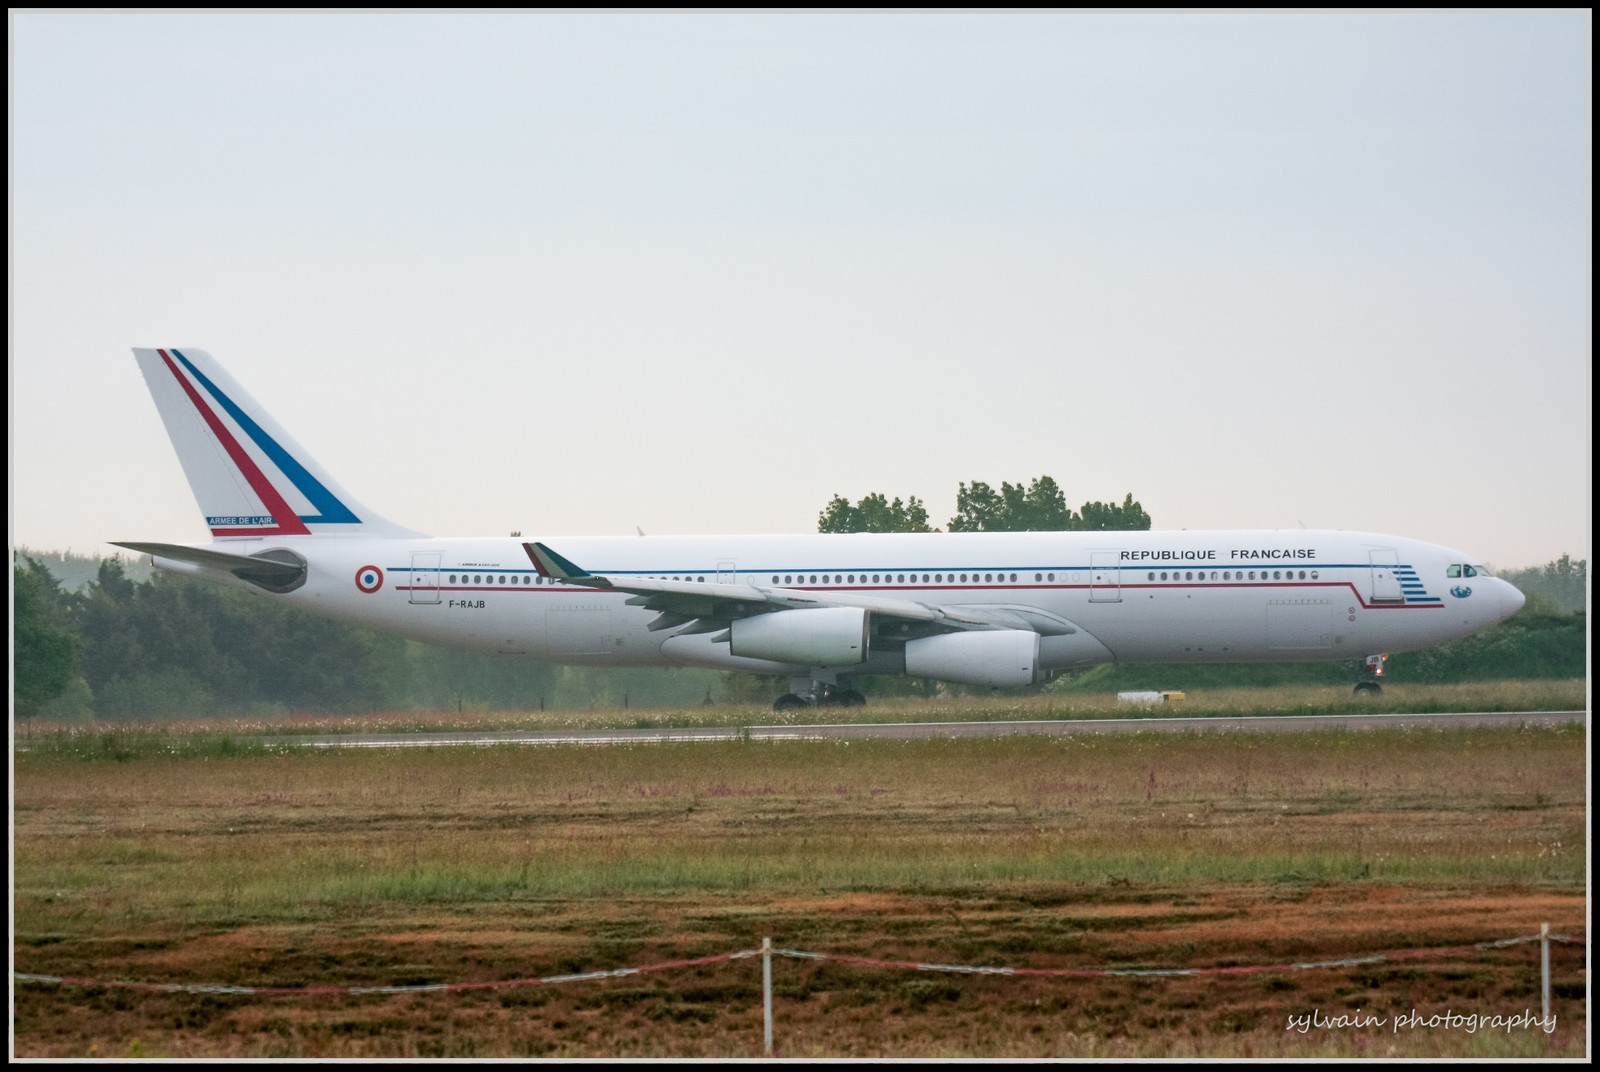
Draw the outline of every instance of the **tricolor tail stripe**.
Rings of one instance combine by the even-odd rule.
[[[359,524],[361,520],[292,455],[178,350],[171,352],[316,510],[315,514],[299,515],[299,520],[311,524],[335,523],[344,524]]]
[[[212,524],[213,535],[289,535],[309,533],[308,524],[360,524],[360,519],[194,364],[177,349],[157,351],[271,515],[275,524],[271,527],[244,527]],[[191,376],[280,472],[313,507],[315,512],[300,516],[290,506],[190,382]],[[188,375],[181,373],[174,362],[180,363]]]
[[[252,539],[326,534],[413,538],[423,535],[376,515],[351,496],[210,354],[198,348],[134,348],[134,355],[212,537]]]
[[[297,515],[218,416],[200,395],[188,378],[181,373],[168,351],[158,349],[158,353],[234,464],[271,515],[274,525],[270,527],[211,527],[213,536],[305,535],[310,531],[303,520]],[[171,352],[204,384],[208,382],[175,350]],[[208,390],[221,394],[208,384]]]

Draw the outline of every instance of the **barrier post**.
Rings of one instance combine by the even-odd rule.
[[[772,941],[770,937],[764,937],[762,946],[763,974],[764,1038],[764,1052],[769,1058],[773,1052],[772,974]]]
[[[1548,1023],[1550,1015],[1551,999],[1549,923],[1541,923],[1542,1018]]]

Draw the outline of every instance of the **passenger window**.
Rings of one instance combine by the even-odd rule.
[[[1048,573],[1047,576],[1048,581],[1053,582],[1055,581],[1055,577],[1054,573]]]

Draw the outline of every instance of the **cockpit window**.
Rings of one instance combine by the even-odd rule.
[[[1462,571],[1462,566],[1459,564],[1450,564],[1447,569],[1447,578],[1460,578]]]
[[[1480,576],[1487,577],[1491,575],[1485,566],[1481,565],[1466,565],[1464,576]]]

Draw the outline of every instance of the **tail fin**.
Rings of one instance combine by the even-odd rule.
[[[207,353],[196,349],[133,349],[213,538],[231,538],[320,534],[415,536],[421,535],[381,518],[350,497]]]

